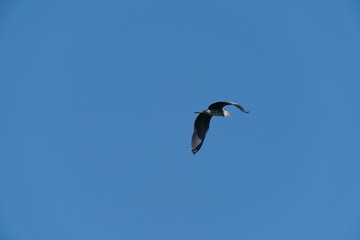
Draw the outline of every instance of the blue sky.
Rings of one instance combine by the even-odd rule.
[[[141,240],[194,239],[301,240],[306,239],[360,239],[360,156],[359,151],[360,123],[360,4],[356,1],[287,1],[283,0],[207,1],[81,1],[19,1],[2,1],[0,5],[0,193],[0,238],[10,240],[111,239]],[[227,107],[235,118],[213,118],[205,143],[196,156],[189,151],[195,113],[217,101],[235,101],[251,112],[247,116],[231,106]]]

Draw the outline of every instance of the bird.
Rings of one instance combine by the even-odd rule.
[[[213,115],[214,116],[219,116],[226,117],[231,116],[233,117],[228,111],[223,108],[224,106],[231,105],[235,106],[241,111],[244,113],[249,113],[249,111],[246,111],[243,107],[238,104],[234,102],[215,102],[208,107],[208,109],[201,112],[195,112],[193,113],[199,114],[196,119],[194,125],[194,131],[192,136],[191,145],[191,150],[193,154],[197,153],[200,149],[205,139],[206,134],[209,128],[210,121]]]

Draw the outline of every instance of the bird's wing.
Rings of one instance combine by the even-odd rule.
[[[191,147],[193,154],[195,154],[201,147],[205,139],[206,134],[209,128],[209,126],[210,120],[212,116],[207,114],[202,113],[200,114],[199,114],[195,121],[194,126],[194,131],[192,136]]]
[[[245,113],[249,113],[249,111],[246,111],[243,107],[236,103],[232,102],[217,102],[212,104],[207,108],[210,109],[218,109],[218,110],[223,108],[224,106],[228,105],[232,105],[236,106],[239,110]]]

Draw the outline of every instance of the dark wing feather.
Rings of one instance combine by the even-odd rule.
[[[232,102],[217,102],[212,104],[207,108],[209,109],[213,109],[220,110],[225,106],[229,105],[233,105],[235,106],[241,111],[245,113],[249,113],[249,111],[246,111],[243,107],[236,103]]]
[[[192,136],[191,147],[193,154],[195,154],[201,147],[205,139],[206,134],[209,128],[209,126],[210,120],[212,116],[207,114],[202,113],[200,114],[199,114],[195,121],[194,126],[194,131]]]

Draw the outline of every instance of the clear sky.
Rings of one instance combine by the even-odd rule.
[[[297,1],[273,0],[215,1],[211,0],[153,1],[148,0],[58,1],[17,1],[0,2],[0,240],[98,240],[182,240],[186,239],[227,240],[320,240],[356,240],[360,239],[360,27],[360,3],[354,0],[311,0]],[[215,101],[235,101],[251,112],[247,116],[231,105],[227,108],[235,118],[213,118],[205,143],[196,156],[190,152],[190,140],[196,115],[192,112],[202,110]]]

